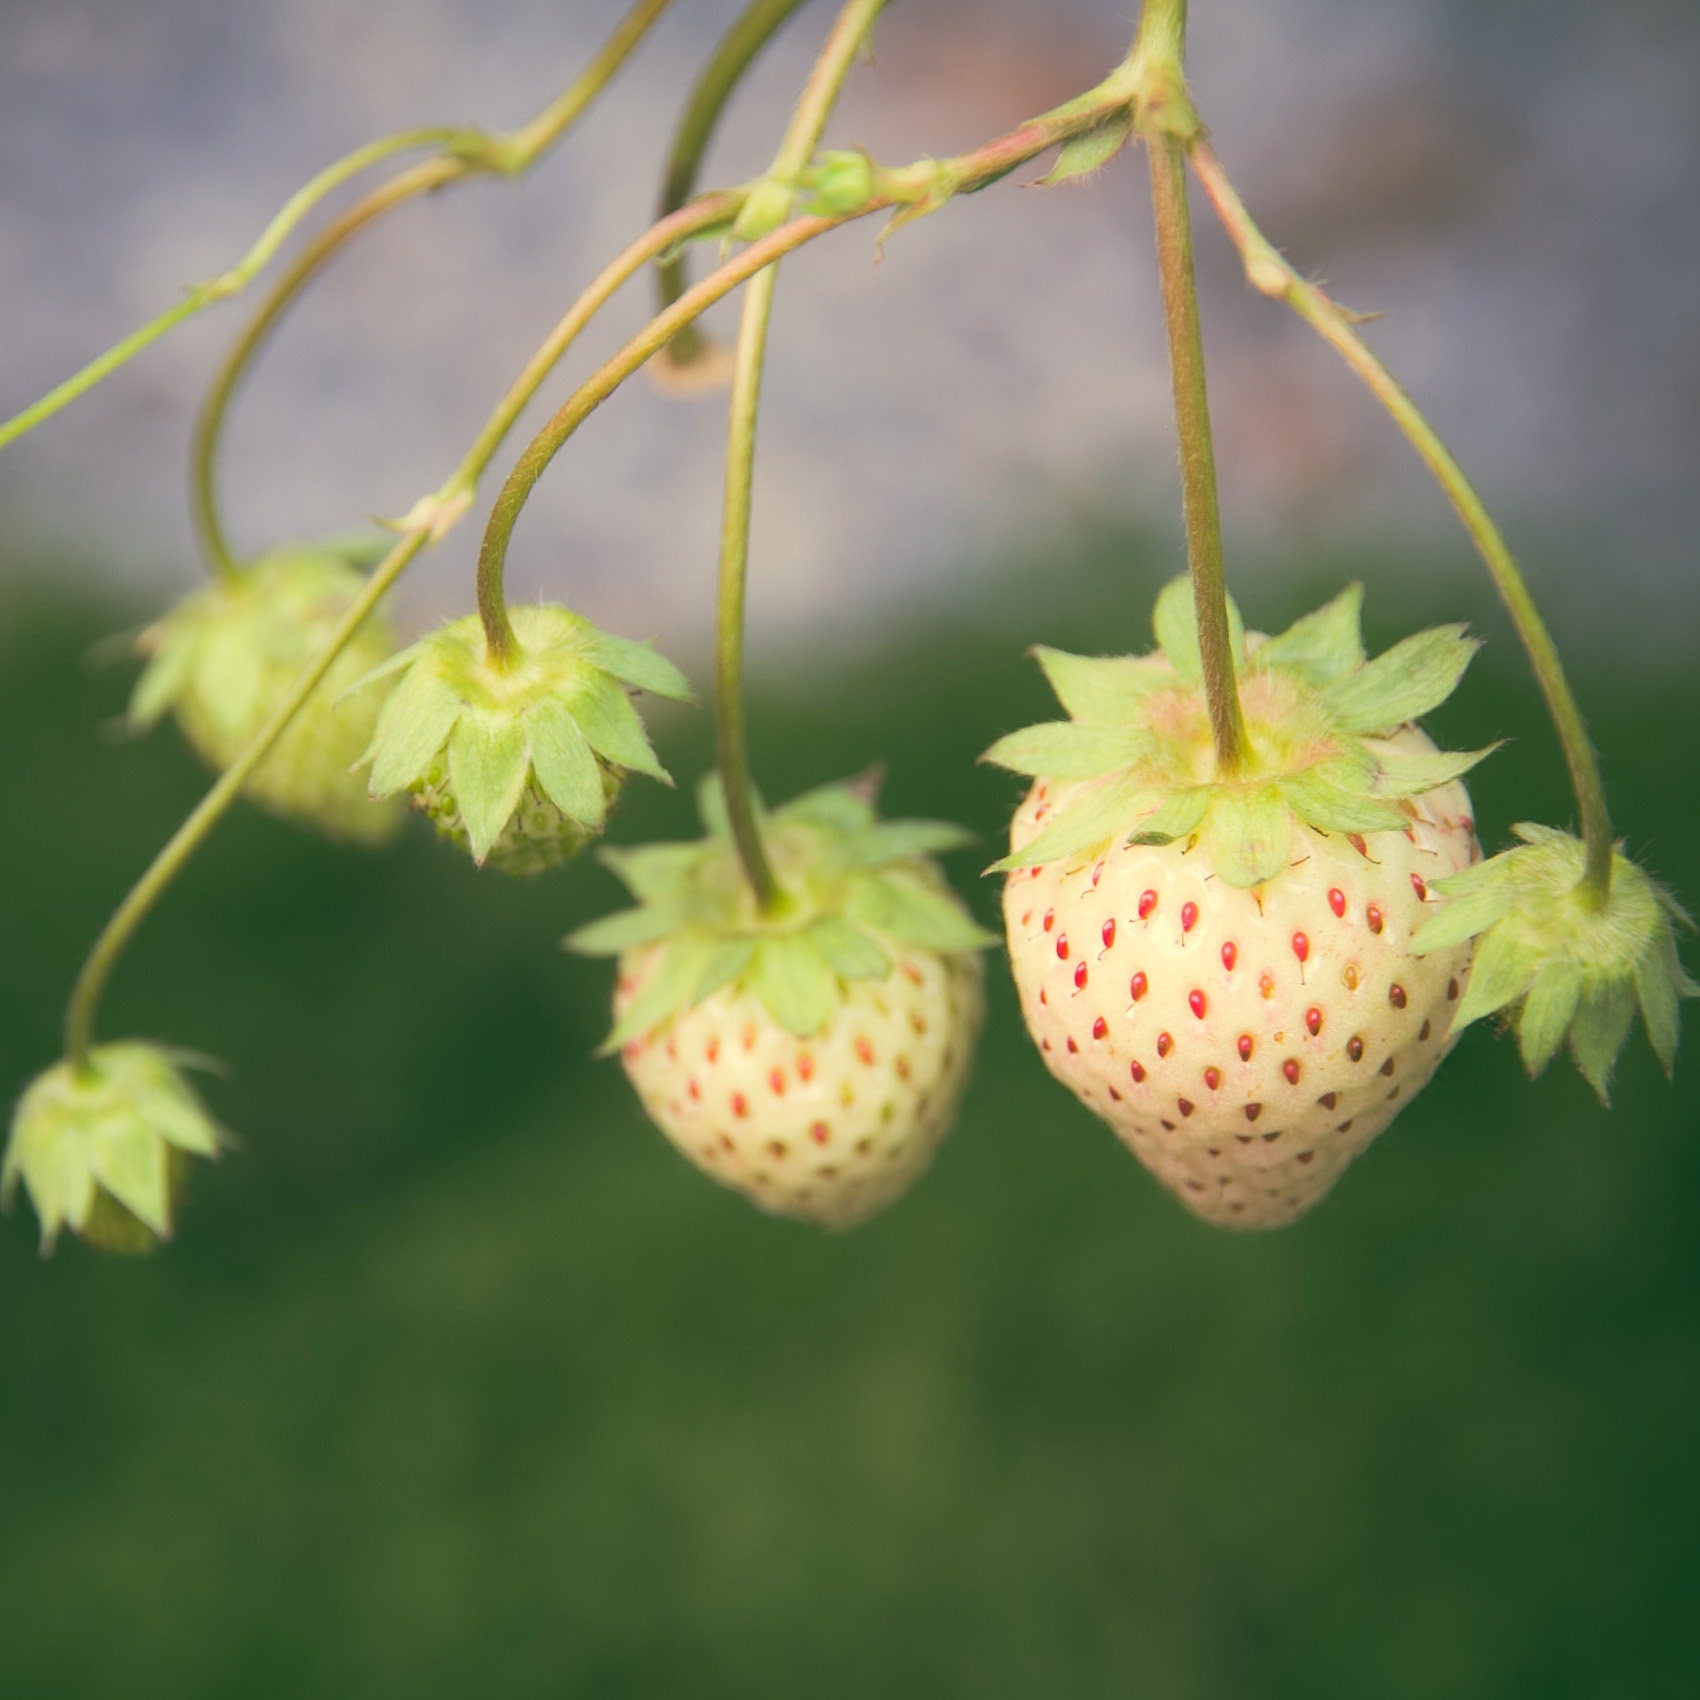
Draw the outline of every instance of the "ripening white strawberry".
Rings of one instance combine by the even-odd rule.
[[[705,792],[706,841],[603,853],[642,905],[583,929],[568,942],[589,954],[619,954],[614,1029],[604,1050],[617,1050],[648,1114],[678,1150],[707,1174],[769,1211],[837,1230],[862,1222],[904,1194],[930,1162],[954,1119],[983,1015],[982,933],[944,883],[931,854],[963,843],[959,828],[931,822],[877,822],[868,801],[849,787],[829,785],[767,815],[763,835],[786,901],[782,916],[760,918],[736,860],[715,791]]]
[[[1004,905],[1010,958],[1027,1026],[1049,1067],[1197,1215],[1222,1227],[1276,1227],[1302,1216],[1428,1080],[1452,1043],[1452,1018],[1468,982],[1468,942],[1416,958],[1412,934],[1442,903],[1432,886],[1480,857],[1461,773],[1484,754],[1447,755],[1409,723],[1449,695],[1474,649],[1457,627],[1422,633],[1367,663],[1359,641],[1357,587],[1273,640],[1234,631],[1250,760],[1232,780],[1217,778],[1185,580],[1164,591],[1157,612],[1158,654],[1093,660],[1040,650],[1040,659],[1072,720],[1011,735],[988,757],[1037,778],[1013,822]]]
[[[144,731],[171,713],[196,753],[217,770],[236,760],[333,633],[364,584],[363,570],[345,549],[298,546],[279,549],[203,586],[142,633],[136,645],[147,661],[132,695],[128,718],[133,728]],[[393,655],[396,645],[387,619],[376,613],[362,625],[244,789],[250,799],[272,812],[350,841],[380,843],[394,834],[401,819],[397,807],[373,802],[350,769],[372,734],[379,704],[368,694],[350,694],[350,687]]]

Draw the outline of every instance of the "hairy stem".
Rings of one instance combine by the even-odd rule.
[[[217,489],[217,456],[231,400],[275,326],[332,256],[360,230],[389,209],[418,194],[464,176],[458,161],[442,157],[423,161],[366,194],[315,235],[274,284],[219,367],[197,413],[191,445],[191,506],[203,552],[210,566],[229,579],[238,567],[223,523]]]
[[[66,1019],[67,1052],[77,1063],[85,1059],[100,1001],[115,964],[143,921],[239,794],[377,603],[420,551],[436,545],[467,510],[478,481],[514,423],[583,328],[620,285],[646,267],[670,245],[723,221],[737,211],[738,197],[734,194],[701,199],[645,233],[594,280],[523,368],[452,475],[437,492],[423,500],[403,523],[403,537],[373,572],[350,611],[247,748],[219,778],[132,888],[99,936],[73,988]]]
[[[1246,740],[1232,653],[1224,574],[1224,554],[1205,363],[1197,293],[1183,136],[1197,126],[1185,93],[1183,66],[1186,0],[1148,0],[1134,52],[1144,88],[1139,124],[1147,144],[1156,238],[1178,435],[1188,559],[1206,696],[1219,774],[1232,777],[1244,764]]]
[[[1587,853],[1582,888],[1602,906],[1610,890],[1613,836],[1599,764],[1555,644],[1516,561],[1484,503],[1437,432],[1357,330],[1355,317],[1295,270],[1256,227],[1208,142],[1199,136],[1190,147],[1194,171],[1243,260],[1248,280],[1262,293],[1289,306],[1327,341],[1357,374],[1407,437],[1453,506],[1485,564],[1530,661],[1561,744],[1573,789]]]
[[[746,588],[759,405],[778,266],[760,272],[749,284],[745,297],[732,380],[716,620],[716,730],[718,762],[731,832],[745,876],[762,914],[772,913],[784,902],[759,827],[748,750],[743,684]],[[794,177],[811,159],[850,71],[887,0],[847,0],[802,92],[770,172],[782,181]]]
[[[502,586],[506,556],[519,515],[551,461],[587,417],[632,373],[709,307],[770,264],[824,233],[892,206],[928,204],[934,197],[973,193],[996,182],[1026,162],[1126,111],[1133,97],[1126,73],[1120,70],[1085,95],[967,153],[878,174],[876,191],[860,205],[840,214],[799,216],[737,254],[662,312],[618,354],[584,382],[529,443],[493,503],[480,548],[478,579],[480,607],[495,615],[505,612]],[[494,646],[491,618],[486,618],[486,634]],[[912,182],[916,187],[913,200],[904,199]]]
[[[757,819],[748,749],[743,684],[746,587],[757,420],[767,336],[777,278],[776,266],[758,275],[749,285],[744,300],[733,373],[716,614],[716,751],[729,824],[741,866],[761,914],[772,913],[782,898]]]
[[[375,140],[333,162],[292,195],[247,253],[231,268],[190,287],[181,300],[117,343],[34,403],[0,425],[0,450],[29,432],[180,325],[208,307],[240,292],[266,267],[297,228],[326,197],[372,166],[399,153],[427,147],[470,151],[490,141],[479,131],[439,127],[405,132]]]
[[[257,356],[277,324],[323,267],[353,236],[384,213],[415,198],[475,174],[497,172],[516,177],[527,171],[593,103],[673,0],[640,0],[617,26],[578,78],[524,128],[502,139],[473,132],[450,132],[452,147],[409,168],[369,192],[316,235],[275,284],[222,363],[197,415],[191,451],[191,498],[197,530],[209,564],[227,579],[236,573],[236,561],[223,524],[217,494],[217,456],[229,406]]]
[[[403,521],[403,539],[375,570],[361,603],[375,603],[418,553],[442,540],[468,508],[478,481],[507,433],[589,317],[621,280],[676,244],[730,222],[742,203],[741,191],[702,198],[657,224],[594,282],[523,368],[451,478]],[[68,1053],[85,1061],[101,997],[122,952],[159,899],[238,796],[242,784],[269,753],[360,624],[346,621],[292,689],[289,698],[156,857],[98,938],[74,986],[66,1024]],[[697,285],[593,374],[527,451],[498,501],[498,561],[524,499],[522,467],[534,484],[554,452],[603,399],[700,314],[758,271],[822,233],[900,203],[894,188],[839,216],[798,218],[747,249]],[[977,193],[1027,161],[1126,110],[1131,97],[1126,75],[1118,70],[1094,90],[954,160],[924,163],[928,180],[946,177],[955,193]]]
[[[110,919],[86,959],[70,996],[65,1019],[66,1054],[74,1066],[85,1067],[101,998],[116,962],[144,919],[203,842],[325,676],[344,647],[352,639],[405,568],[430,539],[429,527],[421,523],[401,539],[372,573],[315,660],[294,683],[250,745],[217,780],[168,841]]]
[[[674,133],[664,173],[658,213],[665,218],[694,194],[703,160],[727,104],[759,54],[800,7],[805,0],[752,0],[721,40],[691,92]],[[689,282],[689,262],[682,251],[665,257],[656,268],[658,310],[665,310],[683,294]],[[676,371],[695,366],[710,354],[711,346],[698,326],[691,326],[679,334],[665,352],[665,358]]]

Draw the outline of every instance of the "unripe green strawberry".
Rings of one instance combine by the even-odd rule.
[[[1675,1069],[1681,999],[1700,995],[1678,958],[1674,928],[1694,926],[1672,895],[1615,848],[1610,860],[1609,888],[1602,897],[1587,879],[1587,849],[1579,839],[1550,828],[1523,822],[1513,829],[1524,843],[1439,883],[1450,903],[1424,927],[1411,948],[1420,956],[1450,952],[1475,940],[1476,957],[1468,994],[1453,1014],[1454,1033],[1481,1017],[1503,1011],[1516,1028],[1521,1055],[1531,1077],[1538,1076],[1564,1044],[1604,1105],[1609,1102],[1610,1075],[1639,1008],[1650,1041],[1668,1077]]]
[[[8,1210],[20,1179],[27,1189],[38,1214],[44,1251],[50,1251],[65,1226],[101,1250],[147,1252],[172,1233],[173,1217],[191,1156],[216,1158],[226,1139],[184,1077],[181,1059],[155,1045],[125,1040],[95,1047],[80,1068],[64,1060],[34,1080],[17,1106],[0,1176],[0,1200]]]
[[[1481,755],[1445,755],[1409,722],[1449,695],[1472,651],[1456,628],[1422,634],[1367,663],[1358,637],[1356,589],[1276,639],[1235,635],[1250,762],[1233,780],[1218,779],[1183,580],[1158,603],[1159,654],[1138,658],[1040,657],[1073,720],[1006,738],[990,758],[1039,776],[1013,822],[1005,901],[1010,960],[1028,1026],[1048,1065],[1196,1215],[1223,1227],[1275,1227],[1302,1216],[1429,1079],[1448,1048],[1452,1016],[1468,982],[1468,945],[1414,958],[1411,936],[1439,903],[1431,883],[1471,865],[1479,855],[1461,774]]]
[[[706,1173],[768,1211],[837,1230],[862,1222],[903,1194],[930,1162],[954,1118],[984,1011],[980,950],[987,941],[943,880],[931,853],[961,844],[960,830],[936,822],[877,822],[869,802],[851,787],[831,785],[766,816],[764,838],[786,901],[780,915],[759,916],[736,859],[715,792],[705,792],[706,841],[604,853],[642,905],[581,930],[568,943],[591,954],[619,954],[614,1027],[606,1048],[617,1051],[648,1113],[678,1150]]]
[[[215,769],[227,768],[249,743],[308,664],[315,658],[363,585],[361,570],[344,555],[327,548],[284,548],[209,583],[140,635],[139,646],[148,661],[132,696],[128,718],[140,730],[172,713],[193,749]],[[376,844],[394,833],[400,818],[395,806],[375,806],[351,768],[371,736],[378,705],[370,696],[348,695],[349,687],[392,655],[396,646],[387,622],[376,614],[362,626],[245,788],[247,796],[271,811],[346,839]]]
[[[648,646],[602,633],[588,621],[560,606],[538,605],[513,611],[515,647],[503,660],[492,656],[477,615],[451,622],[394,658],[372,678],[401,673],[384,703],[362,764],[369,764],[373,797],[405,792],[443,837],[468,849],[476,862],[514,874],[538,873],[575,855],[599,834],[629,770],[667,781],[628,693],[628,686],[678,700],[689,699],[688,683],[674,666]]]

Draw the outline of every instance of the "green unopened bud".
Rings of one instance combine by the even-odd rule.
[[[250,742],[330,636],[363,585],[363,575],[346,552],[325,547],[281,549],[201,588],[141,634],[137,647],[148,660],[132,695],[128,716],[133,727],[146,730],[171,713],[194,750],[215,769],[227,768]],[[395,652],[395,642],[386,621],[374,615],[357,633],[244,789],[249,798],[281,816],[309,824],[335,837],[374,843],[394,834],[399,811],[373,805],[351,768],[372,734],[378,703],[345,694],[350,686]]]
[[[564,607],[542,604],[513,611],[514,649],[500,662],[491,656],[477,615],[449,623],[393,659],[371,679],[399,672],[361,763],[370,766],[371,793],[378,798],[405,792],[444,837],[467,848],[476,862],[518,875],[540,872],[574,856],[598,835],[629,770],[670,782],[657,760],[627,687],[687,700],[689,685],[674,665],[647,645],[608,635]]]
[[[824,153],[803,173],[800,181],[808,196],[808,211],[819,216],[836,217],[853,212],[866,203],[875,193],[877,166],[865,150],[836,150]]]
[[[733,225],[733,236],[741,242],[754,242],[767,235],[784,223],[791,215],[796,198],[796,185],[790,181],[773,177],[763,177],[750,185],[742,207]]]
[[[159,1047],[134,1040],[96,1046],[80,1067],[64,1060],[35,1079],[19,1102],[0,1173],[0,1201],[8,1210],[20,1180],[28,1191],[40,1221],[43,1252],[50,1252],[65,1227],[105,1251],[144,1253],[172,1235],[174,1213],[192,1157],[215,1158],[227,1140],[183,1075],[179,1059]]]

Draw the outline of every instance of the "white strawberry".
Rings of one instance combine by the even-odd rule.
[[[1157,625],[1164,652],[1143,658],[1084,659],[1041,650],[1040,659],[1073,719],[1003,739],[989,758],[1040,776],[1013,821],[1005,903],[1010,958],[1026,1022],[1048,1065],[1196,1214],[1223,1227],[1275,1227],[1303,1215],[1430,1077],[1449,1047],[1452,1014],[1468,980],[1468,945],[1412,957],[1411,935],[1438,903],[1430,883],[1471,865],[1479,854],[1460,774],[1481,755],[1446,755],[1408,723],[1450,693],[1473,649],[1456,628],[1425,633],[1366,663],[1359,638],[1356,588],[1277,639],[1235,637],[1252,763],[1231,781],[1216,779],[1184,580],[1159,600]]]
[[[328,547],[292,547],[275,551],[196,591],[141,634],[137,645],[147,660],[128,709],[132,727],[147,730],[170,712],[195,751],[214,768],[226,768],[238,757],[333,632],[363,585],[362,569],[346,553]],[[371,736],[379,705],[369,696],[349,695],[350,687],[393,655],[396,644],[386,619],[375,614],[359,630],[244,789],[248,797],[270,811],[317,827],[336,837],[376,844],[392,835],[400,822],[398,809],[374,803],[350,769]]]
[[[766,1210],[835,1229],[860,1223],[902,1195],[928,1165],[954,1118],[983,1014],[982,934],[944,882],[930,855],[964,842],[959,829],[932,822],[877,822],[868,801],[850,787],[830,785],[766,816],[763,835],[787,902],[781,917],[758,917],[736,860],[715,791],[705,792],[706,841],[603,853],[643,906],[584,928],[569,941],[578,950],[621,957],[609,1051],[616,1049],[649,1115],[687,1159]]]

